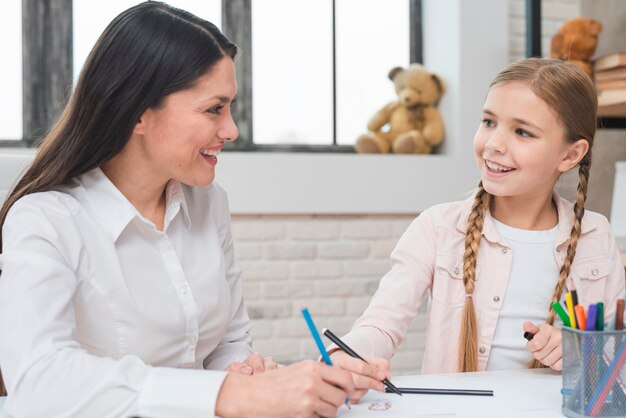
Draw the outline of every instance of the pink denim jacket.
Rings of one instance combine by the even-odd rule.
[[[390,359],[403,339],[427,292],[429,296],[427,337],[422,369],[423,373],[444,373],[457,371],[458,338],[465,295],[462,273],[466,221],[470,213],[473,196],[467,200],[437,205],[425,211],[415,219],[403,235],[391,255],[392,268],[381,280],[379,287],[368,307],[343,340],[361,355]],[[624,267],[607,219],[599,214],[586,210],[582,223],[582,232],[578,242],[577,251],[566,287],[577,289],[579,303],[587,305],[601,301],[605,302],[605,319],[614,316],[616,299],[624,297],[625,285]],[[478,324],[478,370],[485,371],[509,276],[512,258],[510,249],[495,227],[491,213],[486,214],[478,254],[475,290],[473,295]],[[558,230],[554,253],[559,266],[563,264],[573,220],[573,204],[555,194],[553,198],[558,209]],[[549,309],[546,303],[546,318]]]

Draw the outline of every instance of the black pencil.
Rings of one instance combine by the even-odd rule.
[[[493,396],[493,390],[483,390],[461,389],[444,389],[422,388],[398,388],[399,392],[410,394],[419,394],[442,395],[460,395],[483,396]],[[391,392],[388,389],[387,392]]]
[[[334,343],[341,349],[349,355],[355,358],[357,358],[367,363],[369,363],[359,355],[341,340],[336,335],[326,328],[322,329],[322,333]],[[384,379],[382,382],[387,388],[387,392],[393,392],[401,396],[402,394],[388,379]]]

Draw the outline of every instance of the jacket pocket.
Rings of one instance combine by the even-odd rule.
[[[611,256],[604,256],[602,257],[595,257],[592,259],[585,259],[574,263],[572,267],[572,277],[578,293],[579,303],[585,302],[585,304],[596,303],[604,300],[606,280],[612,270],[613,265]]]
[[[454,308],[463,307],[465,302],[465,287],[463,281],[462,257],[449,254],[438,254],[436,258],[432,292],[432,299],[450,308]]]

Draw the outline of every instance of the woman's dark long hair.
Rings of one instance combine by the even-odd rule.
[[[234,59],[238,48],[224,36],[216,26],[187,12],[160,2],[149,1],[137,5],[121,13],[108,26],[99,38],[87,59],[68,103],[55,125],[43,140],[32,164],[9,194],[0,211],[0,232],[10,208],[18,200],[28,194],[51,190],[68,183],[71,179],[101,165],[116,156],[125,146],[142,114],[149,108],[159,107],[167,95],[192,87],[199,77],[206,73],[223,57]],[[6,393],[0,374],[0,395]],[[0,254],[2,251],[2,239],[0,234]]]

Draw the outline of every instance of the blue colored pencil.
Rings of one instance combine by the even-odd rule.
[[[308,310],[305,306],[301,310],[301,311],[308,326],[315,342],[318,348],[323,360],[327,365],[332,366],[332,362],[323,344],[320,336],[315,326]],[[349,402],[349,398],[345,398],[345,404],[350,410]]]
[[[301,311],[309,328],[315,342],[325,363],[330,366],[332,366],[332,362],[323,344],[320,336],[314,324],[309,312],[305,306]]]

